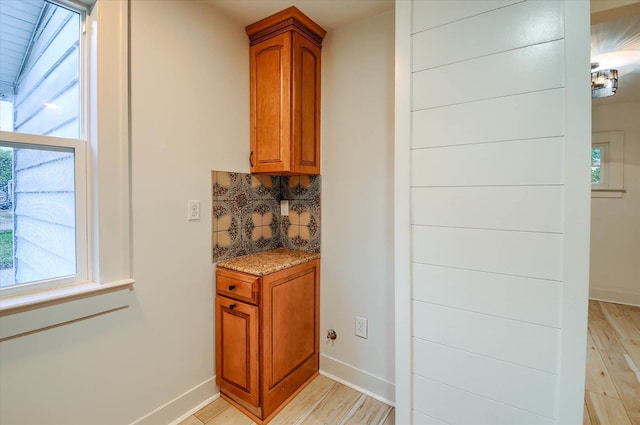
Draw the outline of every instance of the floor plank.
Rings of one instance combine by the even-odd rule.
[[[585,392],[585,398],[583,416],[583,425],[593,425],[591,421],[589,412],[586,401],[587,392]]]
[[[320,374],[305,388],[286,406],[274,418],[268,425],[278,425],[293,424],[308,414],[310,410],[318,404],[337,383],[334,381]]]
[[[299,424],[304,425],[314,425],[337,424],[341,421],[360,397],[365,397],[364,395],[340,383],[336,383],[321,401],[314,408]]]
[[[391,408],[391,410],[385,421],[382,425],[395,425],[395,409],[393,408]]]
[[[640,307],[636,306],[621,305],[625,315],[629,320],[632,323],[636,326],[636,328],[640,330]]]
[[[248,417],[241,412],[237,409],[230,405],[217,415],[205,423],[205,425],[250,425],[254,424],[253,420]]]
[[[203,425],[203,422],[202,422],[194,416],[192,415],[186,419],[179,423],[178,425]]]
[[[602,359],[599,351],[593,343],[592,338],[588,337],[587,357],[586,362],[585,390],[588,391],[617,398],[617,390]]]
[[[617,399],[612,398],[599,394],[587,392],[586,401],[590,415],[592,425],[631,425],[630,420],[621,401]]]
[[[395,425],[393,408],[356,391],[324,376],[319,375],[306,387],[280,412],[273,418],[269,425],[333,424]],[[249,425],[256,423],[220,397],[185,420],[179,425]]]
[[[601,302],[601,308],[604,316],[611,326],[616,331],[618,338],[625,339],[640,340],[640,331],[631,320],[629,320],[628,314],[625,314],[627,310],[626,306],[618,305],[620,304],[607,303]]]
[[[622,339],[621,342],[626,350],[628,354],[637,368],[640,369],[640,341],[627,339]]]
[[[367,396],[360,397],[362,402],[356,404],[347,415],[342,422],[343,425],[379,425],[386,419],[391,409],[391,407],[379,401]]]
[[[219,397],[218,399],[209,404],[193,415],[203,423],[206,423],[213,418],[217,416],[225,410],[231,406],[227,401]]]
[[[629,421],[633,425],[640,425],[640,372],[638,365],[640,361],[640,329],[635,319],[640,317],[640,308],[636,307],[596,301],[589,301],[589,310],[586,383],[587,395],[586,400],[592,424],[600,423],[602,412],[593,410],[598,406],[601,410],[615,403],[610,399],[617,399],[624,408]],[[614,393],[605,376],[607,374],[616,389]],[[594,397],[596,393],[602,395],[606,394],[608,398],[603,400]],[[599,355],[602,365],[597,361],[596,351]],[[604,400],[610,404],[604,405]]]
[[[620,353],[616,351],[601,351],[600,353],[614,383],[617,389],[618,394],[624,405],[631,420],[634,425],[640,425],[640,384],[633,370],[632,370],[624,356],[627,353]]]

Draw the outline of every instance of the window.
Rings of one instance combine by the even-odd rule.
[[[602,164],[603,150],[604,150],[602,146],[593,146],[591,154],[591,181],[592,185],[600,185],[602,182]]]
[[[592,140],[591,171],[592,197],[622,197],[624,192],[623,181],[623,143],[624,137],[623,132],[619,131],[612,132],[592,133]]]
[[[2,135],[0,145],[4,156],[11,159],[0,163],[0,188],[10,204],[1,217],[3,264],[0,274],[0,287],[5,291],[20,284],[41,287],[87,280],[87,250],[85,185],[86,141],[85,131],[87,118],[86,109],[82,108],[85,84],[84,63],[86,57],[82,32],[84,13],[41,0],[26,2],[11,0],[0,2],[0,16],[4,30],[1,34],[0,57],[7,65],[2,68],[0,94],[3,104]]]
[[[128,1],[66,0],[0,0],[0,163],[0,314],[2,318],[0,341],[128,306],[133,281],[130,276],[128,105]]]

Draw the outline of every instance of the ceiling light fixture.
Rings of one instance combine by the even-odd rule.
[[[606,70],[600,70],[591,73],[591,82],[592,98],[601,98],[611,96],[616,93],[618,84],[618,71],[614,69],[608,69]]]

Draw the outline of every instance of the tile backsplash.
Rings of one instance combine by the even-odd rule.
[[[213,262],[277,248],[287,248],[320,253],[320,175],[292,176],[278,176],[256,175],[218,171],[212,171],[213,221]],[[289,216],[280,216],[280,202],[283,198],[289,200]]]

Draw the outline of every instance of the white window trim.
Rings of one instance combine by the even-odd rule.
[[[621,198],[625,192],[623,179],[624,151],[624,131],[612,131],[610,132],[600,132],[592,134],[592,147],[598,147],[602,148],[601,169],[602,183],[598,184],[592,184],[592,198]]]
[[[127,307],[134,281],[131,277],[130,239],[129,124],[128,69],[128,0],[118,1],[98,0],[87,16],[86,27],[88,40],[92,40],[90,49],[98,54],[92,56],[90,98],[98,100],[90,103],[90,115],[88,133],[93,152],[87,158],[88,189],[87,194],[87,225],[89,230],[88,269],[89,279],[85,282],[0,297],[0,341],[9,339]]]

